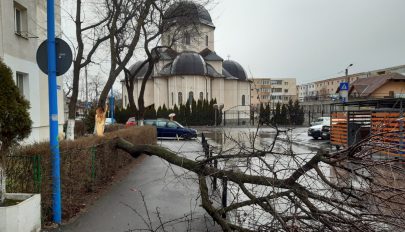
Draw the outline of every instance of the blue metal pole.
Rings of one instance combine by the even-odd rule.
[[[47,0],[47,29],[48,45],[47,43],[48,51],[48,80],[49,102],[49,112],[50,134],[50,146],[52,161],[52,169],[53,191],[53,219],[55,223],[60,224],[61,222],[61,199],[60,176],[60,156],[59,152],[58,129],[58,116],[57,93],[56,61],[55,27],[54,8],[54,0]]]

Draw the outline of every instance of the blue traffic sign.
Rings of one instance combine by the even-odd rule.
[[[341,82],[339,87],[340,91],[344,90],[348,91],[349,89],[349,83],[347,82]]]

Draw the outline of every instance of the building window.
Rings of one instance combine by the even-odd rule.
[[[288,93],[288,89],[284,89],[284,93]]]
[[[26,94],[28,90],[27,81],[28,81],[27,78],[28,74],[24,74],[24,73],[17,72],[16,75],[16,84],[19,90],[20,94],[26,98],[28,94]]]
[[[200,92],[199,96],[199,100],[203,101],[204,94],[202,93],[204,92]]]
[[[27,35],[28,30],[27,25],[28,25],[27,20],[27,9],[21,5],[16,2],[14,2],[14,24],[15,34],[19,35],[26,38],[28,37],[28,33]]]
[[[178,92],[178,101],[179,107],[182,103],[182,92]]]
[[[188,100],[188,104],[192,104],[194,97],[193,98],[193,93],[191,90],[189,93]]]
[[[271,80],[271,84],[274,85],[282,85],[282,80]]]
[[[288,85],[288,82],[284,82],[285,85]]]
[[[207,46],[208,48],[208,38],[209,38],[207,34],[205,37],[206,48]]]
[[[245,95],[242,95],[242,106],[245,106]]]
[[[282,92],[282,88],[272,88],[272,92],[275,93],[281,93]]]

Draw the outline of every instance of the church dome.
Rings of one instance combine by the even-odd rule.
[[[138,72],[135,77],[137,79],[143,79],[147,71],[149,62],[148,64],[148,61]],[[131,75],[134,75],[137,69],[141,66],[144,61],[139,61],[130,66],[129,71]],[[153,71],[152,72],[153,74]]]
[[[212,21],[211,17],[209,13],[205,7],[199,4],[189,1],[181,1],[174,4],[167,9],[164,15],[164,20],[171,21],[178,23],[185,23],[190,24],[197,23],[201,23],[208,26],[215,27]]]
[[[247,76],[245,71],[241,65],[238,62],[230,60],[227,60],[223,62],[223,68],[230,74],[234,77],[238,78],[240,80],[247,80]]]
[[[171,67],[171,74],[174,75],[205,75],[207,72],[205,61],[203,59],[200,54],[193,52],[184,52],[180,54],[174,59],[174,60]]]

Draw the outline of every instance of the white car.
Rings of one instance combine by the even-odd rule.
[[[329,127],[330,125],[330,117],[319,117],[318,119],[311,123],[311,127],[308,130],[308,136],[310,136],[314,138],[315,139],[322,138],[322,132],[324,128],[325,127]]]
[[[310,126],[321,125],[330,125],[330,117],[318,117],[316,120],[310,123],[312,125]]]

